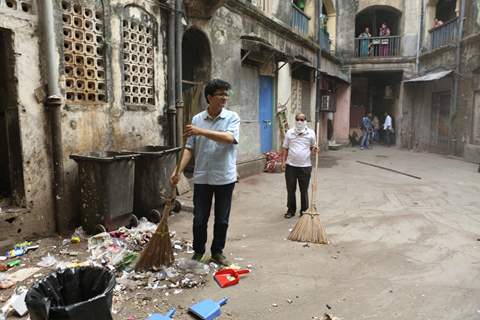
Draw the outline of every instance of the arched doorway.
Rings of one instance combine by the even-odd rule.
[[[357,37],[364,31],[365,27],[369,27],[372,36],[379,36],[379,31],[382,23],[386,23],[390,30],[392,36],[401,34],[400,26],[401,18],[401,12],[396,9],[392,7],[386,6],[372,6],[363,10],[356,15],[355,24],[355,34]]]
[[[400,55],[401,25],[401,12],[394,8],[389,6],[371,6],[366,8],[357,14],[355,20],[355,55],[361,57],[381,57],[396,56]],[[384,30],[390,31],[382,33],[380,30],[383,23],[386,27]],[[365,35],[368,27],[370,36]]]
[[[183,72],[182,76],[183,82],[184,114],[184,123],[190,123],[192,117],[206,106],[206,102],[203,96],[203,87],[205,82],[210,79],[211,73],[211,52],[209,39],[204,32],[196,28],[190,28],[184,33],[182,47],[182,56]]]

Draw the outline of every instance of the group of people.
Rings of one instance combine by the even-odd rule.
[[[233,191],[237,180],[236,159],[236,149],[240,139],[240,118],[236,112],[225,109],[231,87],[228,82],[218,79],[213,79],[206,83],[204,95],[208,105],[206,109],[193,117],[191,125],[186,126],[184,132],[186,142],[182,156],[179,163],[179,170],[171,174],[170,181],[173,186],[177,185],[184,170],[192,157],[196,158],[193,176],[194,187],[193,192],[194,214],[193,221],[193,248],[194,252],[192,259],[201,262],[206,262],[205,256],[207,237],[207,229],[211,209],[214,199],[214,217],[213,238],[210,249],[211,253],[210,260],[226,267],[230,264],[223,252],[225,246],[231,208]],[[308,188],[312,167],[310,158],[312,152],[318,152],[315,132],[306,126],[306,116],[300,113],[296,115],[296,121],[295,128],[290,129],[287,133],[283,143],[282,166],[285,170],[285,176],[288,196],[287,203],[288,210],[284,218],[294,217],[296,210],[295,196],[297,181],[300,187],[301,195],[300,215],[308,209]]]
[[[380,125],[378,117],[375,114],[373,117],[371,112],[368,112],[362,117],[360,125],[362,131],[362,135],[360,145],[360,149],[368,149],[371,142],[380,142]],[[389,147],[392,145],[393,141],[394,130],[391,117],[388,112],[384,112],[385,120],[382,127],[385,145]]]
[[[369,27],[365,27],[364,31],[359,35],[360,41],[359,48],[359,52],[360,56],[367,56],[371,55],[378,56],[389,56],[390,52],[389,38],[385,38],[379,39],[379,49],[377,53],[374,49],[375,42],[370,39],[372,36]],[[382,22],[380,29],[379,27],[378,37],[389,37],[391,34],[390,28],[388,27],[386,22]],[[372,49],[375,51],[372,53]]]
[[[204,257],[206,249],[208,223],[211,209],[214,199],[214,217],[213,238],[210,249],[211,253],[210,260],[227,267],[230,263],[223,252],[226,241],[234,187],[237,180],[236,160],[237,146],[240,141],[240,118],[237,113],[226,109],[225,106],[228,100],[231,86],[228,82],[218,79],[214,79],[207,82],[204,91],[204,95],[208,105],[206,109],[193,117],[191,124],[186,126],[184,132],[186,140],[183,153],[179,163],[179,169],[171,175],[170,181],[173,186],[177,186],[181,175],[191,159],[195,157],[195,164],[193,176],[194,187],[193,192],[194,214],[193,221],[193,260],[206,262]],[[318,152],[316,133],[307,126],[306,114],[298,113],[295,118],[295,127],[287,131],[282,146],[282,168],[285,172],[285,178],[287,193],[287,211],[283,217],[288,218],[295,216],[297,211],[296,196],[296,189],[298,184],[301,196],[299,215],[304,214],[309,209],[308,190],[312,170],[311,157],[312,153]],[[370,137],[378,137],[378,118],[369,113],[362,120],[364,135],[362,142],[362,148],[368,145]],[[386,118],[382,128],[386,131],[386,143],[390,145],[390,134],[393,130],[391,116],[385,113]]]

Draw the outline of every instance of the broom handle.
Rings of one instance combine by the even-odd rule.
[[[170,198],[168,198],[163,211],[164,214],[163,214],[159,223],[159,226],[167,219],[170,214],[170,210],[173,202],[176,197],[176,193],[177,189],[176,186],[171,185],[172,187]],[[186,142],[186,138],[184,135],[182,143],[183,141],[183,143],[181,147],[180,157],[178,158],[175,170],[175,175],[178,175],[180,170],[181,161],[184,153]],[[165,207],[167,207],[168,205],[168,213],[165,212]],[[160,228],[158,228],[156,232],[161,232]]]
[[[319,155],[319,151],[317,151],[315,154],[315,165],[314,180],[312,184],[312,191],[311,208],[315,207],[316,210],[316,199],[317,189],[318,169]],[[319,140],[320,123],[318,122],[317,121],[316,128],[316,146],[317,150],[319,150]]]

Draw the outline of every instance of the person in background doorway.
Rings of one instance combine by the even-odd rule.
[[[369,142],[373,129],[373,127],[371,119],[372,115],[371,113],[366,113],[368,114],[365,114],[361,121],[362,137],[360,148],[362,150],[365,148],[369,149]]]
[[[360,41],[360,47],[359,45],[360,52],[360,56],[367,56],[369,55],[370,43],[371,33],[370,35],[369,28],[365,26],[365,30],[359,35]]]
[[[376,114],[375,116],[374,114],[372,122],[373,128],[373,134],[372,141],[377,142],[379,141],[379,137],[380,125],[379,120]]]
[[[389,41],[388,36],[389,38],[391,33],[389,28],[386,23],[387,22],[383,22],[379,31],[379,36],[385,38],[381,39],[380,40],[380,56],[388,56],[389,54]]]
[[[443,21],[442,21],[437,18],[435,18],[434,21],[433,28],[436,28],[444,24]]]
[[[185,136],[188,137],[180,164],[179,173],[183,172],[193,155],[195,159],[195,165],[193,179],[194,184],[193,199],[194,208],[193,229],[193,260],[202,261],[204,255],[207,238],[207,227],[213,198],[215,198],[214,213],[215,217],[213,235],[213,240],[211,246],[211,260],[220,265],[226,266],[231,264],[223,254],[226,239],[234,187],[237,180],[236,161],[236,146],[239,141],[240,119],[237,113],[224,108],[228,99],[231,86],[228,82],[218,79],[214,79],[207,82],[204,92],[208,105],[206,109],[193,117],[191,125],[187,125],[185,129]],[[180,178],[174,172],[171,177],[171,185],[176,185]]]
[[[289,129],[286,134],[282,147],[282,167],[285,171],[285,176],[287,192],[287,212],[283,217],[290,218],[294,216],[297,208],[296,203],[296,194],[297,180],[299,186],[301,198],[300,217],[308,208],[308,188],[310,180],[312,168],[311,159],[311,151],[318,152],[315,146],[316,142],[316,136],[314,131],[307,127],[306,116],[302,113],[298,113],[295,118],[295,128]]]
[[[383,126],[385,140],[385,144],[389,147],[391,146],[392,142],[393,128],[392,123],[392,119],[388,112],[385,112],[385,120]]]

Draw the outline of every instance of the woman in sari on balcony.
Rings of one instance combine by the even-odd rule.
[[[371,34],[369,32],[369,28],[365,26],[365,30],[359,35],[360,41],[360,47],[359,45],[360,52],[360,56],[362,57],[367,56],[369,55],[370,41]]]
[[[385,37],[384,39],[380,39],[380,56],[389,56],[389,41],[388,37],[390,36],[390,29],[388,28],[386,22],[382,23],[381,27],[379,31],[379,36],[381,37]]]

